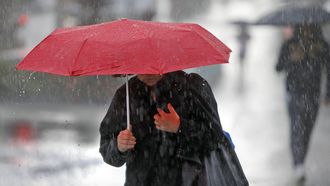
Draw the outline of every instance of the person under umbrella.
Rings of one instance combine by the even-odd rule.
[[[327,69],[327,85],[326,102],[330,101],[330,51],[328,43],[323,38],[320,25],[316,24],[303,24],[294,26],[294,32],[292,38],[284,42],[281,49],[279,59],[275,69],[279,72],[285,72],[286,77],[287,104],[289,116],[291,123],[290,129],[291,131],[291,151],[293,160],[295,177],[297,184],[303,184],[305,180],[304,164],[308,150],[310,139],[315,123],[320,103],[322,69]]]
[[[248,43],[251,38],[249,31],[250,23],[246,21],[239,20],[233,21],[232,20],[231,24],[237,25],[239,32],[236,37],[237,40],[239,44],[239,60],[241,67],[243,67],[246,56],[247,51]]]
[[[105,162],[111,165],[119,167],[126,163],[126,186],[138,185],[177,186],[185,185],[190,186],[197,186],[212,185],[211,183],[218,185],[248,185],[245,176],[237,174],[236,177],[242,178],[245,182],[233,182],[228,172],[228,181],[226,181],[226,176],[219,175],[215,172],[209,173],[204,164],[204,157],[217,148],[219,143],[227,144],[226,148],[231,148],[230,144],[224,134],[220,121],[218,113],[216,100],[208,83],[200,76],[194,73],[189,74],[182,71],[177,71],[161,75],[153,74],[139,74],[129,80],[131,127],[127,130],[125,120],[126,116],[125,91],[125,85],[119,88],[115,94],[108,111],[101,124],[100,129],[101,138],[100,143],[100,151]],[[217,181],[215,177],[221,177],[222,182]],[[225,166],[224,161],[223,164],[217,166]]]
[[[330,98],[329,68],[330,54],[329,46],[322,35],[321,25],[330,22],[330,12],[317,5],[304,6],[303,4],[293,4],[287,5],[281,8],[271,12],[257,20],[254,25],[290,26],[294,29],[292,37],[286,40],[282,45],[278,62],[275,69],[279,72],[284,72],[286,76],[287,106],[291,125],[290,130],[291,151],[293,160],[294,170],[294,181],[299,185],[303,185],[305,181],[304,163],[308,150],[308,146],[310,138],[316,119],[319,107],[321,84],[322,68],[327,69],[327,86],[326,101]],[[288,29],[287,36],[292,35]]]

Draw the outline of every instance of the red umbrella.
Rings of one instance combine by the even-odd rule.
[[[229,57],[231,50],[213,35],[205,29],[197,24],[179,23],[169,23],[122,19],[115,21],[99,24],[69,28],[57,29],[48,36],[33,49],[16,67],[19,70],[25,70],[45,72],[68,76],[93,75],[130,74],[163,74],[169,72],[190,68],[215,64],[228,63]]]

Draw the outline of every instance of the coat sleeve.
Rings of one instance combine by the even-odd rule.
[[[187,81],[188,86],[187,90],[189,99],[187,108],[190,108],[190,113],[187,118],[180,118],[181,122],[179,129],[180,146],[184,148],[179,148],[180,152],[183,157],[190,157],[198,152],[204,153],[211,150],[215,149],[220,141],[223,137],[223,133],[217,108],[217,103],[210,87],[206,80],[196,74],[190,74]]]
[[[330,61],[327,61],[327,65],[326,78],[327,76],[326,85],[326,100],[330,101]]]
[[[276,71],[279,72],[283,71],[285,70],[288,63],[289,57],[290,53],[289,55],[288,43],[287,42],[283,44],[280,50],[278,61],[276,65]]]
[[[329,43],[325,43],[323,49],[323,62],[326,69],[326,100],[330,101],[330,48],[328,44]]]
[[[122,125],[123,127],[122,123],[123,113],[125,109],[123,105],[124,101],[122,96],[120,95],[124,95],[126,94],[121,94],[117,91],[113,99],[105,117],[104,118],[101,123],[99,133],[100,131],[100,146],[99,151],[101,154],[103,158],[104,162],[105,162],[113,166],[119,167],[123,165],[126,161],[127,155],[127,153],[122,153],[118,150],[117,143],[117,137],[120,131],[123,130]]]

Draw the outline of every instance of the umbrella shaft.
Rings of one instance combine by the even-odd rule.
[[[126,102],[127,118],[127,129],[131,130],[130,129],[130,114],[129,107],[130,109],[129,100],[129,93],[128,78],[128,74],[126,74]]]

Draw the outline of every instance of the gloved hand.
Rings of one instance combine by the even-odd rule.
[[[180,118],[179,116],[173,107],[169,102],[167,105],[169,112],[167,113],[162,109],[161,108],[157,108],[158,113],[154,115],[154,122],[156,126],[156,128],[163,131],[175,133],[178,131],[180,124]]]

